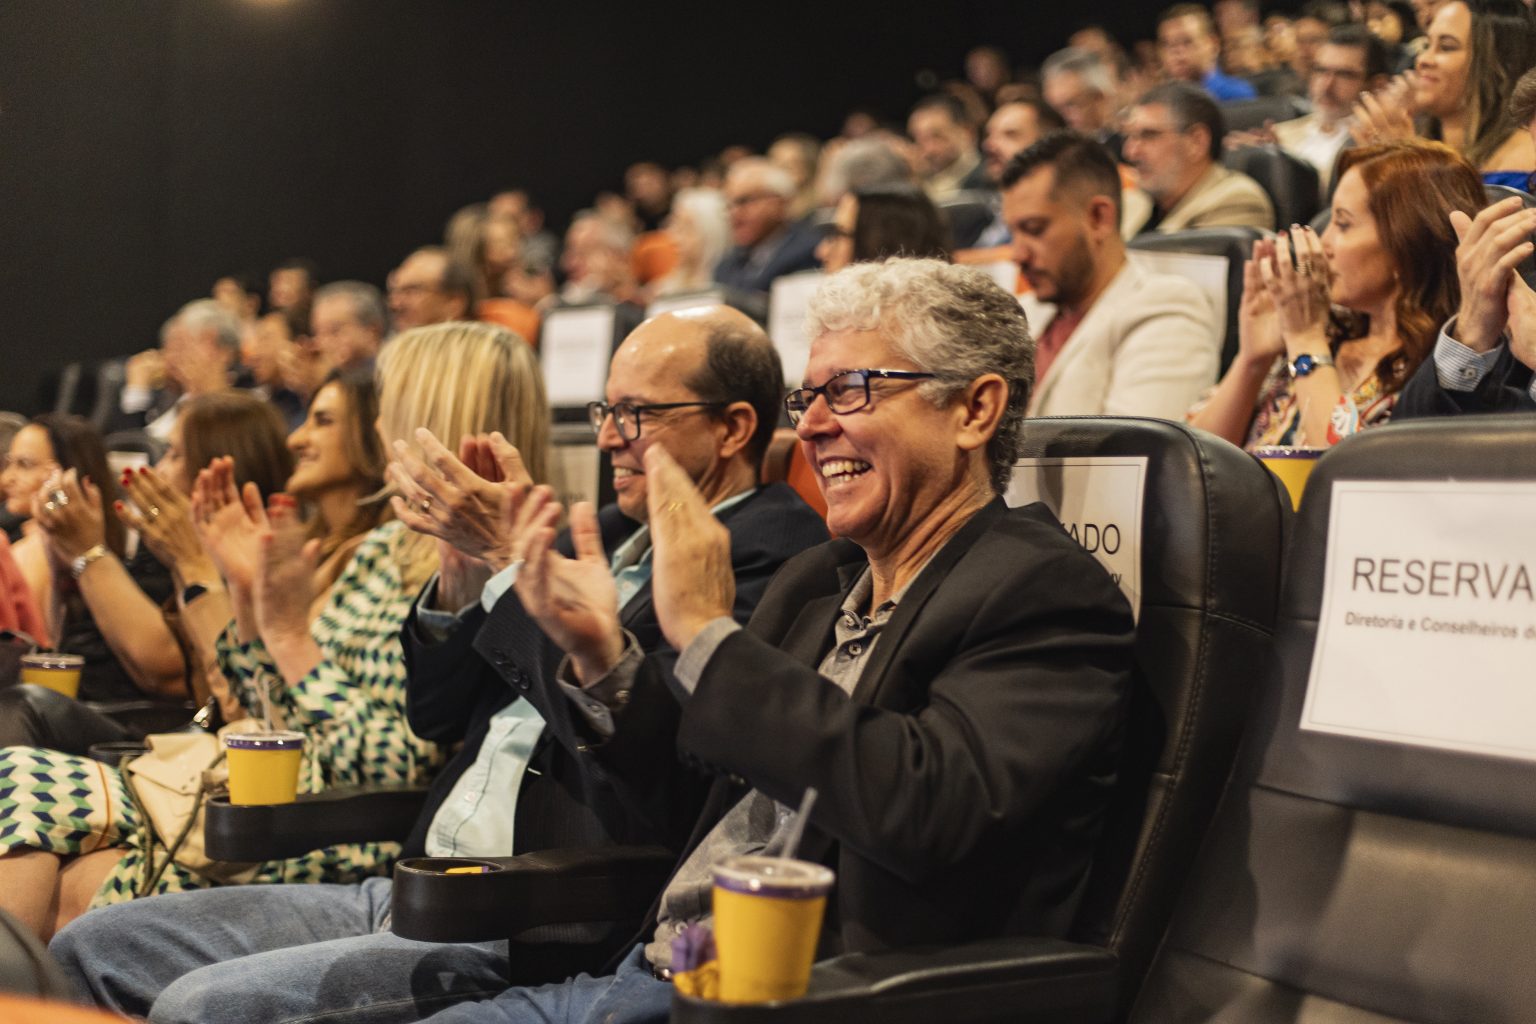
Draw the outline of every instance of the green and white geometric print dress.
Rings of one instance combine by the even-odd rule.
[[[219,663],[249,714],[260,716],[259,687],[269,688],[276,727],[301,731],[306,737],[300,792],[315,792],[336,786],[426,783],[443,759],[436,747],[413,736],[405,720],[405,668],[399,633],[416,594],[408,591],[401,572],[407,528],[394,521],[373,530],[360,545],[310,630],[324,657],[300,682],[287,686],[261,641],[240,645],[231,626],[219,641]],[[164,859],[163,849],[146,857],[147,831],[127,794],[118,769],[90,759],[37,748],[15,747],[0,750],[0,854],[27,848],[75,855],[114,845],[127,851],[94,897],[93,907],[143,896],[151,871]],[[398,853],[398,843],[362,843],[332,847],[289,860],[266,862],[255,871],[255,883],[350,882],[388,871]],[[172,863],[149,891],[176,892],[209,887],[217,882]]]

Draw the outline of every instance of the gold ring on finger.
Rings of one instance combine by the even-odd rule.
[[[162,511],[156,506],[151,505],[147,510],[147,514],[151,520],[158,518]]]
[[[426,513],[430,511],[432,503],[432,499],[428,497],[420,500],[419,505],[421,512]]]
[[[670,501],[664,507],[664,511],[671,513],[674,512],[681,511],[684,507],[683,503],[679,501]]]

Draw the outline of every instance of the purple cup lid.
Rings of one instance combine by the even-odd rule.
[[[304,738],[301,733],[289,731],[276,731],[268,733],[237,733],[227,734],[223,739],[225,747],[231,749],[277,751],[302,749]]]
[[[824,866],[804,861],[756,855],[731,858],[715,865],[713,869],[715,886],[734,892],[790,899],[807,899],[821,897],[830,891],[835,878],[834,872]]]
[[[1261,459],[1317,459],[1326,452],[1328,448],[1272,446],[1259,446],[1251,451],[1254,456]]]

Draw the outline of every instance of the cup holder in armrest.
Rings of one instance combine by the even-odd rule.
[[[666,848],[653,846],[550,850],[508,858],[409,858],[396,865],[392,895],[391,928],[402,937],[424,941],[467,942],[506,939],[543,925],[621,922],[639,923],[672,870],[674,857]],[[489,868],[483,871],[457,871],[453,868]]]
[[[234,806],[223,796],[209,800],[206,810],[205,840],[209,855],[220,860],[255,862],[300,856],[313,850],[345,843],[399,841],[408,837],[425,802],[427,790],[423,787],[349,787],[302,795],[294,803],[253,806]]]

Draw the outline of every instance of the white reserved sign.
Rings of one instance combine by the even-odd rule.
[[[1333,488],[1322,608],[1301,725],[1305,729],[1406,744],[1536,760],[1536,482],[1435,482],[1337,481]]]
[[[1147,457],[1100,457],[1020,459],[1015,465],[1004,499],[1011,508],[1039,501],[1046,503],[1069,534],[1100,561],[1128,599],[1134,616],[1139,616],[1143,509]]]
[[[785,387],[800,388],[808,361],[810,342],[806,328],[806,314],[810,299],[828,275],[820,271],[807,271],[776,278],[772,284],[770,294],[768,334],[779,353],[783,367]]]
[[[574,308],[551,311],[546,317],[541,336],[540,351],[549,403],[553,407],[579,406],[602,399],[614,339],[616,311],[611,305],[588,308]]]

